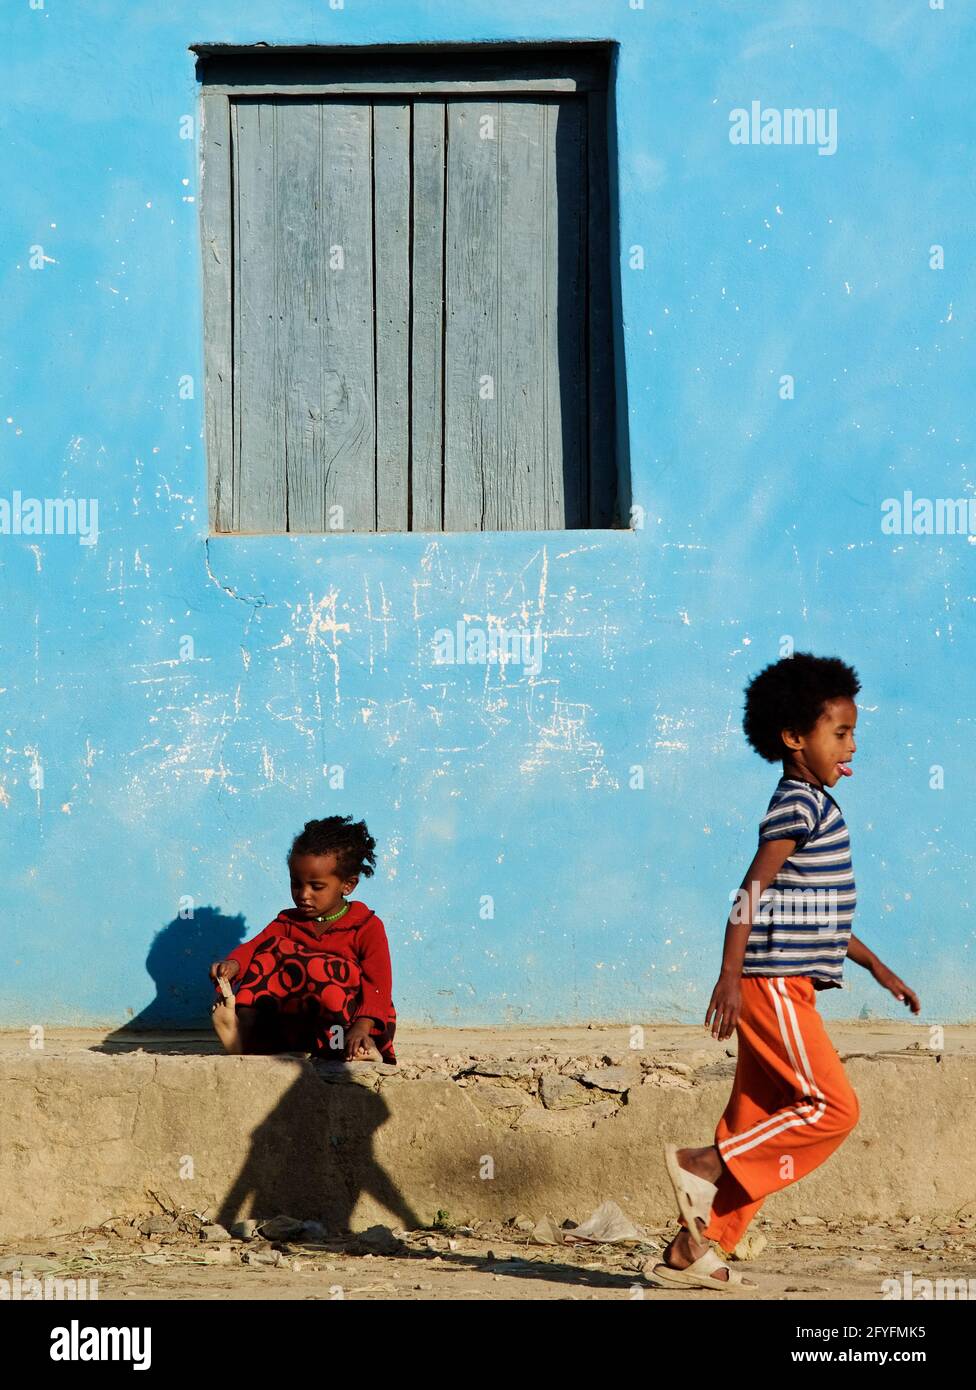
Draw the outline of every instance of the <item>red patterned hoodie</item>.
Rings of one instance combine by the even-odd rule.
[[[392,970],[388,943],[383,922],[364,902],[352,900],[347,913],[335,923],[322,926],[290,915],[294,909],[285,909],[256,936],[228,953],[225,959],[237,961],[240,968],[235,980],[242,980],[255,952],[270,938],[284,936],[301,943],[306,948],[344,957],[357,963],[362,975],[362,998],[353,1018],[368,1017],[374,1019],[379,1027],[371,1031],[378,1032],[397,1020],[392,999]]]

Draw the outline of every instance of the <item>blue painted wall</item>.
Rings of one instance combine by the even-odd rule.
[[[860,894],[856,931],[921,992],[928,1022],[972,1018],[974,545],[964,536],[883,535],[880,506],[886,497],[973,495],[973,16],[956,0],[933,12],[926,0],[786,0],[782,4],[619,0],[349,0],[337,11],[322,0],[7,2],[3,7],[5,208],[0,235],[4,314],[1,496],[98,498],[98,544],[67,536],[1,535],[0,808],[5,969],[0,974],[1,1023],[106,1024],[199,1017],[205,991],[193,971],[289,904],[284,852],[306,818],[342,810],[365,816],[383,851],[378,875],[360,891],[388,923],[401,1017],[444,1024],[701,1018],[716,974],[729,895],[746,867],[777,773],[748,750],[740,732],[741,687],[789,634],[798,648],[843,655],[864,681],[856,776],[839,790],[851,826]],[[197,140],[181,138],[181,121],[198,113],[192,42],[345,43],[590,37],[617,41],[619,245],[633,496],[648,518],[642,531],[584,534],[215,538],[207,542]],[[463,618],[541,634],[542,669],[435,665],[433,634]],[[729,112],[751,104],[837,108],[838,150],[729,143]],[[847,991],[821,997],[828,1016],[899,1015],[899,1007],[852,964]],[[322,765],[344,767],[345,790],[330,789]],[[930,269],[931,245],[945,246],[945,269]],[[782,375],[795,376],[795,400],[780,399]],[[930,789],[931,765],[944,767],[944,790]],[[644,247],[644,270],[631,269],[631,246]]]

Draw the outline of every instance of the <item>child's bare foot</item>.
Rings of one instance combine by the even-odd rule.
[[[228,998],[220,998],[213,1007],[212,1018],[214,1028],[227,1053],[237,1055],[243,1053],[243,1047],[239,1022],[237,1016],[234,997],[232,993]]]

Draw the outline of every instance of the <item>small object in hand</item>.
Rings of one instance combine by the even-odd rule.
[[[224,975],[218,973],[216,977],[216,982],[224,999],[227,1000],[233,998],[233,993],[230,984]]]

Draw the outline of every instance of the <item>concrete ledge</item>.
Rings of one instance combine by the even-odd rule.
[[[658,1227],[674,1215],[659,1156],[662,1142],[707,1143],[727,1098],[734,1067],[733,1044],[718,1044],[694,1028],[646,1028],[643,1050],[630,1050],[626,1028],[444,1031],[398,1038],[401,1067],[323,1064],[296,1057],[226,1057],[204,1036],[143,1037],[48,1033],[43,1049],[32,1050],[24,1033],[4,1034],[0,1043],[2,1238],[54,1234],[155,1208],[150,1191],[228,1225],[240,1217],[285,1214],[323,1221],[332,1230],[361,1230],[377,1222],[414,1228],[431,1223],[440,1209],[454,1218],[506,1219],[520,1211],[579,1219],[609,1197],[640,1223]],[[976,1158],[967,1142],[976,1096],[976,1027],[948,1028],[944,1053],[922,1047],[917,1025],[847,1025],[830,1029],[862,1105],[861,1123],[842,1148],[816,1173],[767,1201],[765,1211],[777,1220],[799,1215],[872,1221],[917,1215],[928,1220],[953,1214],[976,1197]]]

